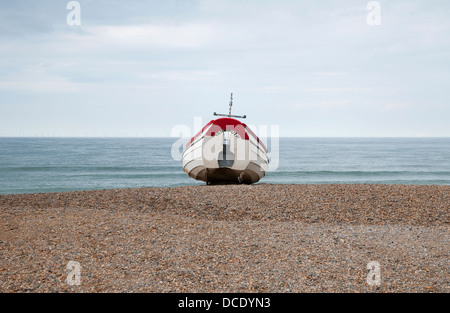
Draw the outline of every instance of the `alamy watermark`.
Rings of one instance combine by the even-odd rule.
[[[366,9],[370,11],[367,16],[367,24],[370,26],[377,26],[381,25],[381,6],[379,2],[377,1],[370,1],[367,5]]]
[[[66,8],[67,10],[71,10],[68,14],[66,19],[69,26],[80,26],[81,24],[81,6],[79,2],[77,1],[71,1],[67,3]]]
[[[279,164],[279,125],[260,125],[257,127],[254,125],[247,125],[248,128],[255,132],[259,139],[259,144],[260,146],[264,145],[267,149],[267,155],[270,161],[268,166],[267,171],[277,171]],[[201,117],[194,117],[194,131],[187,125],[177,125],[172,128],[171,137],[179,137],[173,144],[171,150],[172,158],[176,161],[181,161],[185,147],[189,140],[195,136],[196,132],[202,129],[203,125]],[[208,140],[211,138],[206,138],[203,141],[203,151],[212,153],[206,153],[203,157],[212,156],[214,151],[221,151],[222,146],[221,142]],[[246,158],[255,158],[256,154],[250,153],[250,144],[245,150],[242,141],[238,142],[236,160],[243,160]],[[238,138],[242,138],[246,132],[243,125],[226,125],[226,131]],[[220,127],[213,125],[209,131],[212,137],[220,134],[224,131]],[[191,153],[201,153],[202,151],[197,149]],[[212,129],[216,126],[216,130]],[[242,145],[240,149],[239,145]]]
[[[77,286],[81,285],[81,266],[79,262],[73,261],[71,261],[67,264],[66,269],[70,271],[67,276],[66,281],[66,283],[70,286]]]
[[[381,267],[379,263],[375,261],[372,261],[367,264],[367,270],[369,270],[366,280],[367,284],[370,286],[379,286],[381,283]]]

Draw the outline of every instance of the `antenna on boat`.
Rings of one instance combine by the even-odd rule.
[[[233,93],[231,93],[231,96],[229,106],[229,114],[218,114],[215,112],[214,111],[214,116],[223,116],[231,118],[240,118],[245,119],[246,117],[246,115],[243,116],[231,115],[232,106],[233,102]]]
[[[231,113],[233,100],[233,93],[231,93],[231,96],[229,106],[229,117],[231,117]]]

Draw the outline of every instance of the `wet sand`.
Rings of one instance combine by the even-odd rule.
[[[260,184],[249,186],[195,186],[172,188],[150,188],[0,196],[0,292],[282,292],[449,292],[450,210],[450,186],[360,185],[281,185]],[[67,266],[70,261],[78,262],[80,269],[79,276]],[[366,267],[371,262],[380,265],[375,273]],[[78,276],[80,285],[72,285]]]

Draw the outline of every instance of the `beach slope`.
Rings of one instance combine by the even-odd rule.
[[[0,196],[0,292],[449,292],[450,186],[364,185],[280,185],[259,184],[248,186],[194,186],[171,188],[150,188]]]

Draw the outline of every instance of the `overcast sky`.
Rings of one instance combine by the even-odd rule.
[[[80,26],[67,24],[67,1],[59,0],[0,0],[0,136],[74,136],[169,136],[176,125],[188,125],[194,133],[194,117],[201,117],[203,125],[213,119],[212,112],[227,113],[230,93],[234,92],[233,114],[247,114],[246,123],[257,127],[279,125],[280,136],[316,137],[321,136],[369,137],[450,137],[450,0],[380,0],[381,25],[368,26],[368,1],[360,0],[318,1],[314,0],[176,0],[154,1],[80,0]]]

